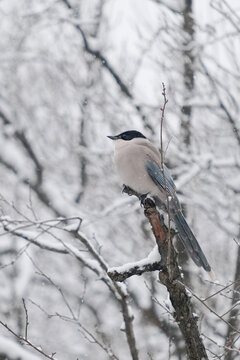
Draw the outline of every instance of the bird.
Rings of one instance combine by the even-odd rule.
[[[129,130],[116,135],[107,137],[114,141],[115,147],[114,158],[117,171],[124,185],[129,187],[137,193],[144,197],[148,195],[153,197],[157,204],[165,208],[165,211],[169,211],[170,218],[175,224],[179,237],[190,256],[196,265],[203,268],[210,276],[213,280],[214,276],[210,266],[195,236],[189,226],[183,214],[180,203],[178,199],[174,182],[169,170],[162,160],[160,151],[140,132],[136,130]]]

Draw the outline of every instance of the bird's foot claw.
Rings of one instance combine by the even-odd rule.
[[[140,206],[143,207],[145,203],[145,201],[148,195],[148,193],[144,194],[139,197],[140,201]]]

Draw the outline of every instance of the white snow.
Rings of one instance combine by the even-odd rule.
[[[17,343],[13,340],[8,337],[7,337],[0,335],[0,348],[1,354],[4,354],[12,360],[38,360],[42,359],[42,357],[37,355],[33,352],[26,349],[22,346]]]
[[[140,269],[141,269],[145,268],[143,267],[149,264],[153,264],[160,261],[161,259],[158,249],[157,244],[152,250],[147,257],[143,259],[138,261],[125,264],[121,266],[109,268],[108,271],[111,272],[123,273],[127,272],[131,269],[136,267]]]

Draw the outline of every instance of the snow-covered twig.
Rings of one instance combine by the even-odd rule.
[[[131,263],[124,264],[123,266],[115,267],[108,269],[108,274],[111,279],[115,281],[121,282],[134,275],[141,275],[145,272],[160,270],[162,269],[162,266],[160,262],[160,258],[157,246],[154,247],[154,248],[148,256],[144,259]]]

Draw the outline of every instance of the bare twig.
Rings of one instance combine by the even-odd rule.
[[[19,141],[25,150],[28,154],[30,158],[33,162],[35,166],[35,172],[37,180],[36,181],[36,186],[41,186],[42,182],[43,170],[43,168],[34,149],[32,145],[28,139],[24,131],[22,130],[15,129],[14,133],[14,137]],[[5,113],[1,110],[0,111],[0,117],[3,121],[4,125],[8,126],[13,124],[13,121],[9,119]]]
[[[200,58],[200,62],[205,74],[209,79],[219,103],[220,107],[224,112],[232,129],[233,134],[235,137],[237,141],[238,145],[240,145],[240,135],[238,127],[236,121],[227,108],[223,102],[220,95],[215,81],[211,75],[210,74],[206,66],[202,60]]]
[[[186,287],[193,296],[194,297],[200,302],[212,313],[226,324],[233,330],[239,334],[240,334],[240,329],[238,329],[234,326],[232,325],[221,316],[208,305],[196,294],[189,288],[186,285]]]
[[[28,312],[26,306],[25,299],[23,298],[22,300],[25,313],[25,332],[24,337],[26,341],[28,337],[28,327],[29,323]]]
[[[162,90],[163,100],[164,98],[163,106],[160,108],[161,112],[160,129],[160,143],[161,161],[162,168],[163,170],[164,159],[163,142],[163,126],[165,114],[165,109],[168,102],[168,100],[166,96],[166,88],[164,83],[162,83]]]
[[[233,360],[235,355],[236,354],[229,350],[233,347],[233,345],[238,338],[236,336],[236,332],[233,328],[239,327],[239,309],[236,308],[240,306],[240,284],[239,286],[240,278],[240,247],[238,244],[237,259],[236,263],[235,276],[233,290],[232,306],[230,310],[228,311],[229,315],[228,321],[230,325],[231,326],[228,326],[226,337],[226,341],[225,345],[229,348],[225,357],[225,360]],[[240,234],[239,232],[239,237],[237,238],[240,238]],[[226,315],[226,313],[222,315],[222,316]]]
[[[181,11],[170,6],[168,3],[161,0],[150,0],[166,8],[172,12],[176,14],[182,15]]]
[[[211,7],[214,9],[226,18],[232,25],[237,31],[238,33],[240,32],[240,28],[237,23],[239,22],[239,17],[237,16],[237,12],[232,9],[228,3],[224,0],[219,1],[219,2],[211,0],[210,3]],[[222,3],[223,4],[225,5],[227,9],[223,9]],[[234,22],[233,18],[235,15],[237,19]]]
[[[51,356],[48,355],[38,347],[30,342],[30,341],[21,336],[20,336],[6,324],[4,323],[0,320],[0,324],[12,334],[21,342],[29,346],[42,355],[46,358],[50,359],[51,360],[56,360],[56,358],[52,357],[55,355]]]
[[[222,292],[228,288],[232,286],[236,283],[239,283],[240,282],[240,278],[239,280],[234,281],[229,284],[225,286],[219,290],[215,292],[207,297],[201,300],[204,302],[212,298]]]
[[[170,235],[171,227],[170,208],[169,197],[167,191],[166,179],[164,169],[164,159],[163,140],[163,126],[165,114],[165,110],[168,100],[166,96],[166,88],[164,83],[162,83],[162,93],[164,101],[163,106],[160,108],[161,112],[160,132],[160,143],[161,149],[160,147],[161,157],[161,168],[163,175],[164,181],[164,185],[166,196],[167,203],[168,223],[168,252],[167,265],[170,270],[171,249],[172,247],[171,240],[171,233]]]
[[[120,301],[124,321],[125,325],[125,330],[129,347],[131,354],[133,360],[139,360],[135,336],[133,326],[133,318],[130,311],[128,304],[128,295],[125,290],[114,281],[113,280],[113,284],[119,296],[115,295],[117,300]],[[103,270],[103,271],[107,272],[108,268],[107,264],[100,254],[97,252],[89,241],[82,233],[78,232],[73,232],[74,236],[82,242],[83,242],[88,250],[99,264]]]
[[[42,188],[43,173],[44,169],[40,162],[36,153],[33,148],[32,144],[31,144],[23,130],[18,130],[16,129],[13,134],[15,138],[19,141],[27,153],[34,164],[35,168],[35,172],[36,180],[31,182],[27,177],[20,178],[20,181],[24,184],[30,187],[36,194],[41,202],[53,211],[57,216],[61,216],[60,211],[52,205],[52,201],[50,199],[48,195]],[[19,175],[19,171],[11,164],[6,161],[1,155],[0,157],[0,161],[5,167],[16,175]],[[0,118],[2,119],[4,126],[8,126],[13,124],[13,122],[0,108]]]
[[[107,346],[99,341],[95,336],[93,333],[92,333],[81,324],[77,316],[75,315],[73,310],[63,291],[60,286],[55,283],[48,275],[44,273],[34,261],[31,257],[32,256],[28,255],[31,261],[38,271],[39,275],[44,277],[59,293],[65,305],[69,312],[71,317],[64,316],[58,313],[54,315],[64,320],[68,320],[75,323],[84,332],[82,332],[86,339],[87,338],[90,342],[89,338],[91,338],[93,342],[100,346],[107,354],[108,355],[110,359],[114,360],[118,360],[118,359],[113,353],[109,346]],[[45,310],[44,310],[38,305],[33,302],[38,308],[46,314]],[[49,314],[46,315],[49,316]]]
[[[99,341],[94,334],[93,334],[84,326],[78,322],[78,325],[81,330],[84,330],[80,332],[82,333],[82,335],[89,341],[95,343],[99,346],[105,351],[108,356],[110,360],[119,360],[119,359],[113,352],[109,345],[107,345]]]

